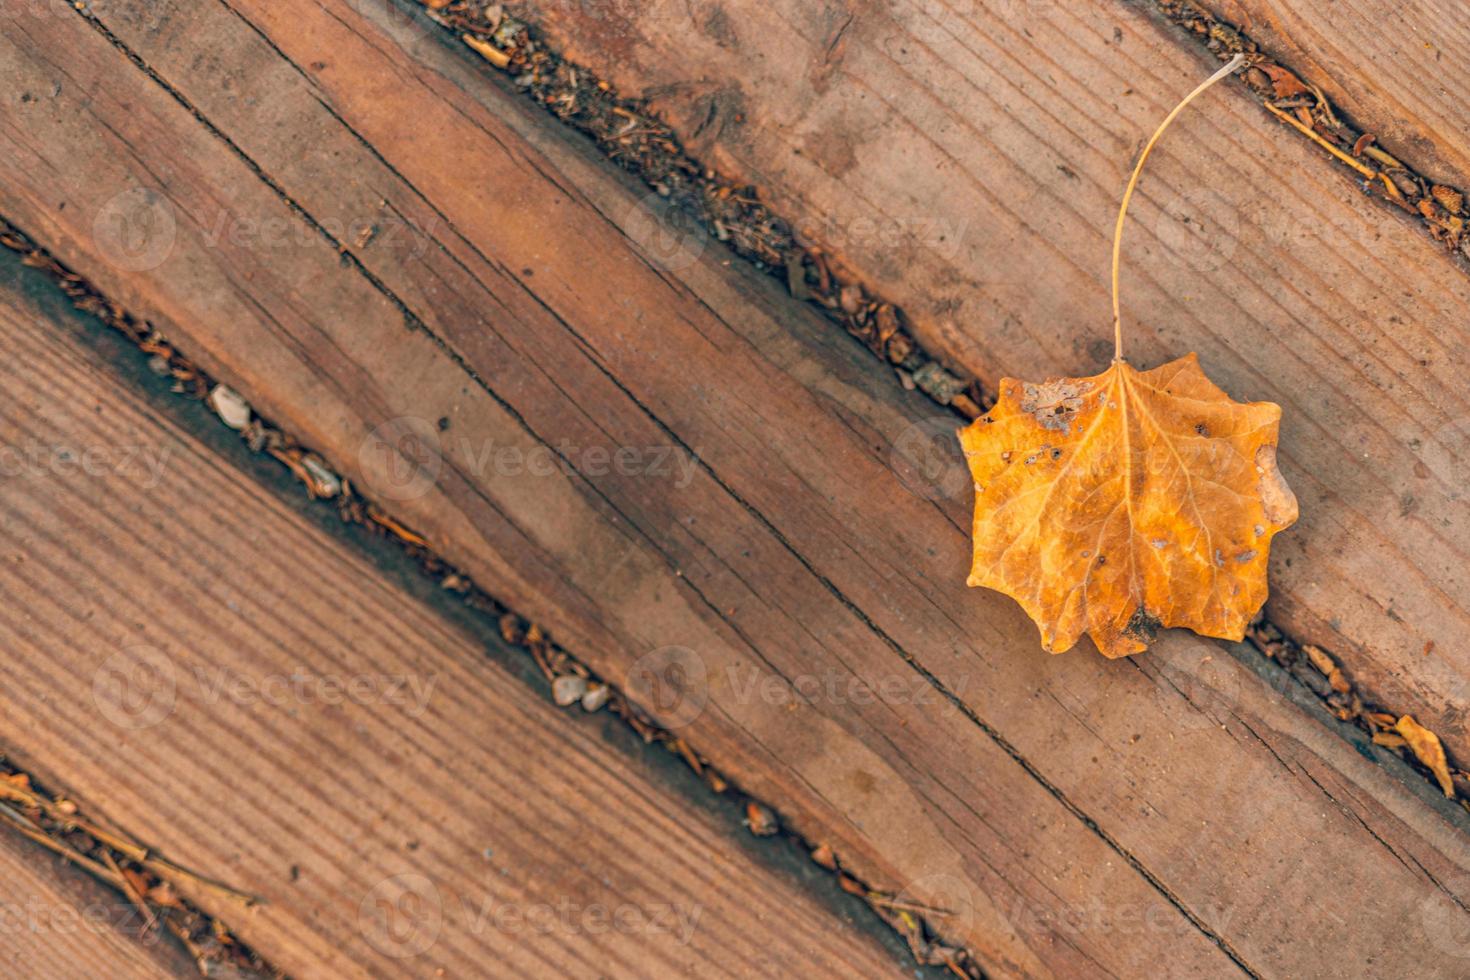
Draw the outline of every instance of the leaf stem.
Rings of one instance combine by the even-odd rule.
[[[1164,131],[1189,103],[1220,80],[1232,73],[1246,60],[1246,55],[1239,53],[1186,96],[1167,116],[1148,140],[1139,156],[1124,192],[1115,227],[1112,254],[1111,281],[1115,344],[1115,361],[1123,361],[1122,333],[1119,294],[1119,271],[1122,239],[1126,213],[1146,160],[1155,145]]]

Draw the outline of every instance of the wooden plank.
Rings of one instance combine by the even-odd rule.
[[[719,32],[703,29],[706,9],[675,2],[590,7],[551,0],[520,7],[561,47],[630,97],[646,96],[697,156],[733,179],[757,185],[776,210],[838,253],[863,281],[906,310],[926,345],[994,388],[1001,378],[1093,374],[1108,360],[1108,247],[1121,188],[1139,143],[1211,66],[1143,6],[1098,0],[1077,3],[869,2],[817,5],[797,1],[722,3]],[[1371,698],[1432,726],[1462,759],[1470,757],[1470,651],[1458,640],[1470,627],[1470,523],[1461,473],[1470,453],[1470,330],[1465,321],[1470,282],[1411,224],[1367,199],[1310,145],[1227,87],[1181,119],[1150,164],[1128,227],[1123,296],[1133,362],[1153,365],[1195,349],[1214,380],[1237,396],[1283,404],[1283,467],[1301,502],[1302,522],[1273,548],[1271,618],[1296,636],[1331,650]],[[1454,74],[1433,76],[1459,97]]]
[[[1329,12],[1304,0],[1212,0],[1202,6],[1246,31],[1263,49],[1316,84],[1347,116],[1427,177],[1470,189],[1470,148],[1464,136],[1470,131],[1469,74],[1457,53],[1470,44],[1470,24],[1461,5],[1451,0],[1350,0],[1334,3]]]
[[[234,20],[203,4],[132,34],[121,16],[108,25],[247,155],[248,164],[145,82],[109,65],[110,50],[64,19],[20,33],[15,60],[45,78],[45,50],[85,51],[101,82],[77,84],[120,137],[75,122],[79,106],[52,106],[28,119],[34,138],[5,146],[28,164],[6,187],[8,213],[337,461],[360,484],[387,495],[399,491],[374,453],[358,453],[371,429],[398,414],[450,420],[436,476],[392,504],[442,550],[555,631],[579,655],[638,694],[641,655],[676,645],[694,651],[708,681],[682,701],[644,701],[760,795],[778,801],[809,838],[827,840],[869,880],[942,908],[959,892],[971,905],[947,934],[964,936],[997,975],[1168,972],[1214,976],[1235,968],[1220,947],[1259,972],[1307,970],[1327,956],[1372,958],[1387,969],[1432,970],[1441,963],[1424,925],[1404,913],[1440,892],[1457,895],[1464,842],[1390,776],[1280,698],[1215,645],[1176,635],[1147,661],[1107,663],[1084,657],[1037,658],[1033,628],[1002,601],[963,589],[965,504],[918,498],[894,471],[894,449],[928,409],[891,389],[866,359],[743,270],[722,268],[712,250],[692,264],[655,266],[627,239],[649,215],[628,186],[410,27],[380,24],[339,6],[285,12],[236,3],[268,43],[255,45]],[[132,179],[165,194],[175,219],[173,247],[155,268],[120,272],[91,233],[93,215]],[[565,439],[580,447],[696,447],[703,465],[678,486],[672,474],[617,473],[577,450],[569,473],[506,472],[475,463],[488,444],[532,454]],[[304,233],[306,214],[324,227],[394,219],[428,232],[407,250],[343,244],[376,284]],[[829,693],[900,691],[876,698],[818,693],[795,709],[750,693],[808,677]],[[207,238],[204,230],[244,218],[284,229],[284,235]],[[236,52],[229,66],[203,58],[168,60],[165,40]],[[246,100],[218,95],[238,63],[259,88]],[[259,171],[296,203],[297,212],[255,181]],[[1127,935],[1104,911],[1151,924]],[[1321,913],[1311,922],[1278,911],[1309,905]],[[675,710],[680,703],[706,704],[692,719]],[[106,149],[127,144],[146,165]],[[419,329],[401,331],[405,307]]]
[[[43,849],[6,830],[0,833],[0,957],[11,976],[69,978],[106,976],[127,980],[198,976],[191,962],[182,952],[154,932],[142,937],[144,923],[132,904]]]
[[[0,340],[10,354],[0,374],[6,477],[0,485],[0,535],[7,604],[0,616],[7,654],[0,675],[0,740],[31,770],[171,857],[265,900],[250,911],[207,891],[190,896],[294,976],[547,974],[618,976],[898,974],[897,937],[875,940],[876,919],[823,875],[821,895],[804,888],[779,845],[756,841],[671,757],[649,755],[616,718],[558,711],[524,682],[529,660],[421,595],[435,590],[408,569],[388,573],[329,528],[335,516],[284,501],[220,454],[247,456],[202,408],[189,408],[205,439],[143,394],[142,358],[69,311],[59,293],[21,295],[17,259],[0,262]],[[117,976],[145,960],[118,954]],[[120,375],[109,357],[134,361],[130,377]],[[114,955],[104,934],[88,956]],[[34,874],[11,888],[35,888]]]

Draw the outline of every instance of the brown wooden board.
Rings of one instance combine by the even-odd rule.
[[[649,976],[898,975],[900,943],[829,877],[778,842],[758,842],[740,827],[734,806],[717,807],[673,757],[647,753],[617,719],[557,710],[514,669],[530,661],[394,581],[414,571],[388,573],[331,532],[331,510],[284,501],[224,456],[249,456],[202,408],[183,421],[141,392],[157,378],[119,375],[110,359],[143,360],[70,312],[60,294],[22,296],[14,257],[0,267],[0,405],[6,473],[0,485],[0,556],[6,599],[0,623],[6,654],[0,696],[0,741],[31,771],[174,860],[264,900],[252,910],[204,889],[191,896],[292,976],[570,975]],[[32,976],[128,975],[151,958],[102,930],[78,953],[78,939],[54,936],[57,965],[76,957],[117,957],[117,971],[26,973]],[[30,856],[31,873],[7,886],[11,899],[39,889],[46,859]],[[12,864],[13,833],[0,826],[0,863]],[[33,936],[0,936],[34,961]]]
[[[1111,358],[1108,280],[1110,240],[1121,191],[1139,146],[1172,106],[1215,67],[1188,38],[1141,5],[1107,0],[844,2],[588,4],[546,0],[518,6],[554,43],[630,97],[646,96],[697,156],[735,180],[753,182],[778,213],[839,254],[862,281],[905,309],[926,345],[994,389],[1000,378],[1093,375]],[[1149,163],[1126,231],[1122,294],[1130,360],[1148,366],[1197,350],[1209,375],[1235,397],[1281,403],[1283,469],[1301,501],[1301,522],[1273,548],[1271,618],[1300,639],[1329,649],[1375,701],[1430,725],[1462,759],[1470,756],[1470,651],[1460,640],[1470,628],[1470,509],[1463,474],[1470,453],[1469,279],[1410,220],[1366,198],[1321,151],[1227,84],[1182,116]],[[1465,103],[1453,65],[1432,77],[1450,103]],[[1391,75],[1415,72],[1381,53],[1373,71]],[[1296,18],[1333,23],[1337,16],[1301,3]],[[1341,73],[1346,88],[1364,89],[1363,78]]]
[[[1456,0],[1348,0],[1327,7],[1302,0],[1214,0],[1203,6],[1248,32],[1266,52],[1292,66],[1317,86],[1357,124],[1427,176],[1463,189],[1470,188],[1470,105],[1464,95],[1470,88],[1470,75],[1459,53],[1470,43],[1470,20]]]
[[[149,978],[198,976],[193,964],[167,937],[145,929],[145,922],[133,904],[56,856],[7,829],[0,830],[0,960],[7,976],[69,980],[96,977],[142,980]]]
[[[1470,862],[1462,835],[1406,786],[1213,644],[1178,634],[1138,661],[1040,655],[1033,628],[1006,600],[965,589],[967,501],[922,479],[906,455],[943,419],[820,321],[709,246],[658,250],[659,209],[419,25],[335,4],[301,10],[240,4],[108,11],[108,29],[138,49],[152,80],[77,17],[26,21],[5,53],[38,102],[6,106],[0,148],[22,164],[3,186],[4,212],[318,450],[456,561],[533,618],[759,795],[777,804],[808,839],[827,842],[867,880],[949,913],[935,922],[972,946],[995,975],[1307,973],[1326,962],[1374,962],[1386,972],[1441,971],[1464,907]],[[95,226],[121,192],[162,220],[121,254]],[[374,429],[399,416],[420,417],[418,467],[395,466]],[[658,450],[699,455],[693,470],[652,468]],[[704,681],[669,690],[670,666],[703,670]],[[643,466],[611,467],[616,449],[638,449]],[[50,86],[66,51],[67,85]]]

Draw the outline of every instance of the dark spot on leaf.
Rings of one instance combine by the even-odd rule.
[[[1161,621],[1150,613],[1144,607],[1139,607],[1129,620],[1123,632],[1145,643],[1152,643],[1156,637],[1159,629],[1162,625]]]

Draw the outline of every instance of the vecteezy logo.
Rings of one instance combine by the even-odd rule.
[[[670,272],[678,272],[695,264],[703,253],[708,242],[708,236],[696,217],[666,201],[655,192],[645,196],[630,210],[623,224],[624,233],[658,266]]]
[[[145,188],[134,188],[114,195],[98,210],[93,223],[93,238],[105,260],[120,271],[132,273],[152,270],[161,265],[171,254],[176,240],[177,224],[173,204],[156,191]]]
[[[928,922],[946,938],[959,939],[969,935],[975,919],[975,897],[969,885],[958,876],[940,872],[916,878],[895,897],[894,907],[907,909]]]
[[[433,4],[422,6],[417,2],[398,0],[346,0],[346,5],[372,24],[381,28],[404,50],[413,51],[427,35],[437,30],[434,23],[424,11],[432,9]]]
[[[956,499],[974,485],[958,437],[962,420],[952,415],[930,417],[909,426],[893,441],[890,453],[890,466],[908,490],[918,496],[929,500]]]
[[[117,727],[134,731],[151,727],[161,722],[171,714],[176,698],[176,681],[174,664],[161,651],[147,645],[133,645],[125,648],[108,657],[94,673],[92,688],[94,704],[101,715]]]
[[[1256,683],[1250,672],[1222,649],[1200,644],[1160,644],[1151,658],[1158,672],[1154,679],[1161,710],[1180,731],[1217,729],[1239,704],[1243,693],[1242,683]]]
[[[1202,186],[1192,188],[1175,196],[1160,212],[1155,228],[1156,235],[1168,253],[1176,256],[1189,268],[1200,273],[1210,272],[1225,266],[1236,252],[1241,236],[1241,221],[1238,205],[1210,187]]]
[[[434,426],[424,419],[411,416],[399,416],[381,424],[368,433],[359,449],[359,465],[365,481],[374,495],[395,501],[406,501],[422,497],[430,491],[437,480],[443,465],[439,435]]]
[[[1448,958],[1463,963],[1470,960],[1470,914],[1460,902],[1438,887],[1427,886],[1430,890],[1418,904],[1416,920],[1429,943]],[[1451,889],[1461,895],[1470,894],[1464,887],[1467,882],[1463,879],[1448,884]],[[1451,972],[1462,975],[1459,971],[1447,967]]]
[[[443,906],[439,891],[431,879],[416,873],[401,873],[382,880],[365,895],[359,907],[358,917],[359,931],[372,947],[386,956],[401,959],[420,955],[434,945],[443,926]]]
[[[631,700],[650,714],[663,727],[676,731],[690,724],[700,716],[708,701],[707,669],[702,657],[686,647],[667,646],[640,657],[632,666],[627,677],[626,692]]]

